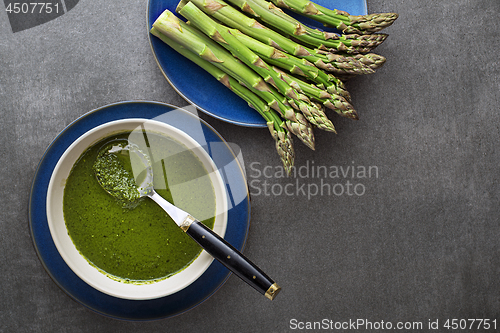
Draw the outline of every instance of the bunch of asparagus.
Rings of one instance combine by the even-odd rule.
[[[286,172],[290,173],[294,160],[292,133],[311,149],[315,149],[313,127],[336,133],[335,127],[325,113],[329,108],[345,118],[358,119],[358,115],[352,106],[349,92],[345,89],[344,80],[354,75],[370,74],[385,63],[385,57],[370,52],[385,40],[388,36],[377,32],[393,23],[398,14],[390,13],[355,16],[334,9],[330,10],[306,0],[227,0],[230,4],[220,0],[181,0],[176,11],[188,21],[182,21],[173,13],[167,10],[162,13],[154,23],[150,32],[175,50],[201,67],[243,99],[265,119]],[[324,24],[338,29],[341,33],[334,33],[308,27],[286,13],[277,6],[284,7],[318,20]]]

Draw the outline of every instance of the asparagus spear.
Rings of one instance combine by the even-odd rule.
[[[289,102],[292,106],[301,111],[308,121],[322,129],[335,132],[334,126],[327,117],[326,114],[309,102],[308,98],[302,98],[302,95],[294,88],[289,85],[286,81],[280,80],[279,75],[271,68],[257,55],[253,52],[233,35],[226,26],[221,25],[213,20],[191,2],[189,2],[178,12],[182,15],[203,32],[231,52],[236,57],[245,63],[286,96],[290,98]]]
[[[310,123],[323,130],[332,132],[337,133],[333,124],[328,118],[323,108],[318,108],[316,104],[311,102],[306,95],[302,95],[304,100],[298,101],[290,101],[290,104],[294,103],[294,107],[302,113]]]
[[[281,114],[286,120],[287,128],[300,139],[310,148],[314,150],[314,137],[311,125],[300,112],[295,112],[291,107],[285,104],[286,100],[263,80],[260,76],[234,57],[226,50],[208,38],[200,32],[195,33],[191,27],[178,19],[174,14],[166,9],[153,24],[153,27],[170,39],[171,39],[203,59],[208,61],[231,76],[239,81],[268,103],[273,108]]]
[[[365,34],[370,34],[381,30],[389,26],[398,18],[398,14],[394,13],[381,13],[365,15],[353,16],[346,12],[335,9],[329,9],[308,0],[271,0],[275,5],[292,10],[298,13],[322,23],[327,26],[333,27],[344,33]]]
[[[378,68],[382,67],[386,60],[386,58],[380,55],[372,53],[367,53],[369,54],[361,54],[353,55],[353,59],[354,58],[362,62],[369,67],[374,70],[378,69]],[[337,78],[342,79],[340,80],[345,81],[353,77],[355,75],[348,73],[337,73]]]
[[[324,86],[328,92],[334,93],[339,95],[343,97],[349,102],[351,102],[351,96],[349,92],[347,90],[345,86],[344,82],[337,77],[333,75],[329,77],[330,81],[329,80],[327,84],[323,83],[322,83],[318,86],[320,87]]]
[[[363,63],[369,67],[374,70],[379,68],[383,66],[383,65],[386,61],[386,58],[380,55],[373,53],[369,53],[365,54],[361,54],[353,55],[353,58]]]
[[[340,115],[344,117],[356,120],[360,119],[357,114],[357,113],[350,103],[343,97],[339,95],[335,94],[331,94],[317,87],[298,78],[291,75],[287,74],[276,67],[275,70],[279,73],[281,78],[285,81],[291,84],[297,84],[307,96],[311,97],[312,100],[321,103],[321,105],[325,107],[333,110]]]
[[[181,54],[202,68],[227,87],[237,95],[243,99],[265,119],[269,130],[275,142],[276,149],[286,171],[289,175],[294,164],[294,156],[293,143],[290,132],[288,131],[284,122],[264,101],[251,91],[243,86],[236,80],[209,62],[201,58],[166,36],[153,27],[150,32]]]
[[[332,33],[326,34],[316,29],[309,28],[298,21],[282,12],[280,13],[273,4],[264,0],[226,0],[230,3],[238,7],[244,12],[255,18],[260,19],[268,25],[293,37],[301,42],[316,48],[330,50],[334,52],[341,51],[349,53],[364,53],[370,51],[382,43],[388,36],[384,34],[368,35],[369,36],[358,35],[340,35]]]

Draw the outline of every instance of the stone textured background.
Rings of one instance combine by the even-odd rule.
[[[68,13],[48,23],[13,34],[6,13],[0,13],[0,110],[1,114],[0,149],[0,189],[2,204],[0,215],[0,332],[291,332],[290,320],[306,321],[364,319],[384,322],[443,320],[450,318],[496,318],[500,327],[500,187],[499,113],[500,99],[500,1],[485,0],[454,0],[428,1],[368,0],[369,13],[395,11],[401,16],[387,31],[389,39],[375,51],[389,58],[385,66],[374,75],[356,78],[347,83],[360,118],[357,122],[333,117],[339,135],[316,131],[317,150],[313,152],[296,141],[296,166],[377,166],[379,176],[361,180],[367,192],[361,196],[319,196],[252,195],[252,220],[245,252],[284,287],[282,293],[271,303],[233,276],[211,299],[183,315],[161,321],[133,323],[106,318],[74,302],[49,278],[36,255],[30,238],[27,213],[30,187],[38,163],[46,147],[67,124],[88,111],[121,100],[155,100],[185,107],[186,102],[172,89],[159,70],[149,47],[146,23],[146,1],[81,1]],[[255,168],[280,165],[267,130],[237,127],[202,115],[226,140],[240,146],[246,163],[261,162]],[[319,184],[321,179],[260,178],[257,171],[246,168],[250,181],[284,185],[296,181]]]

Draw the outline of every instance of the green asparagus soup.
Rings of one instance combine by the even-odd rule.
[[[63,204],[64,217],[68,233],[80,253],[93,265],[110,277],[121,281],[139,283],[164,279],[188,266],[201,253],[201,248],[174,223],[158,205],[148,198],[142,198],[131,208],[105,191],[97,181],[93,167],[100,148],[117,140],[133,140],[133,135],[128,132],[107,137],[88,148],[80,157],[73,167],[65,185]],[[155,190],[168,201],[189,212],[212,229],[215,218],[215,197],[214,190],[206,169],[194,153],[175,140],[156,133],[147,133],[143,144],[149,153],[153,168]]]

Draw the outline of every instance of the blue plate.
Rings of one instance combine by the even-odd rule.
[[[162,12],[167,9],[174,12],[180,0],[148,0],[147,19],[148,33],[152,50],[158,64],[163,74],[171,85],[182,97],[205,113],[223,121],[243,126],[254,127],[266,127],[266,123],[258,113],[247,105],[244,101],[220,83],[208,73],[172,49],[160,40],[149,33],[153,23]],[[346,11],[353,15],[362,15],[367,13],[367,7],[366,0],[318,0],[314,2],[327,7]],[[294,14],[296,18],[311,26],[324,29],[320,23]]]
[[[248,232],[250,217],[250,206],[247,185],[241,166],[237,163],[229,163],[235,160],[234,154],[222,137],[208,124],[188,111],[168,113],[178,107],[156,102],[123,102],[102,107],[84,115],[72,123],[58,135],[46,150],[36,171],[31,190],[29,209],[29,221],[31,236],[37,253],[45,269],[58,286],[76,301],[101,314],[116,318],[132,320],[146,320],[164,318],[180,314],[198,305],[216,292],[231,274],[223,265],[215,260],[200,278],[186,288],[172,295],[152,300],[126,300],[107,295],[91,287],[78,277],[66,264],[58,252],[52,240],[48,225],[46,210],[47,189],[53,169],[64,152],[76,139],[89,130],[104,123],[116,120],[130,118],[143,118],[163,121],[184,131],[200,143],[211,156],[219,169],[228,189],[229,201],[232,205],[228,212],[228,222],[225,239],[235,247],[241,251],[245,244]],[[201,123],[204,138],[197,135],[200,128],[194,129],[193,121]],[[216,147],[215,151],[209,147]]]

